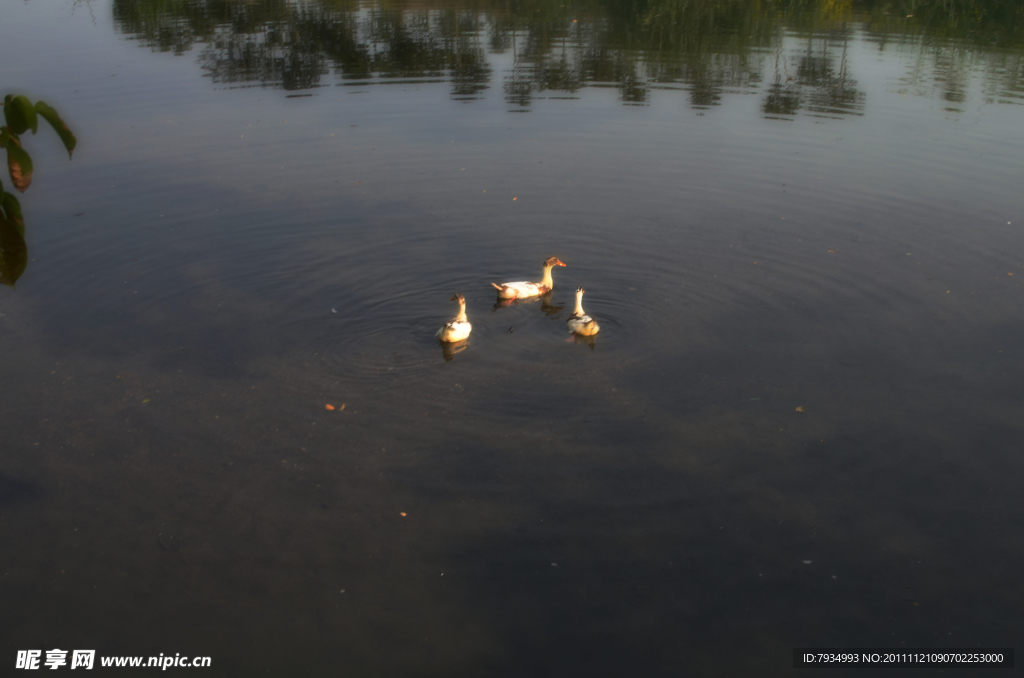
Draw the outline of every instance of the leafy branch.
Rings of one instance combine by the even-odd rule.
[[[6,149],[9,173],[12,184],[22,194],[31,184],[33,171],[32,159],[22,146],[21,135],[30,130],[36,135],[40,116],[51,125],[68,151],[70,160],[77,141],[74,135],[52,107],[40,100],[33,106],[27,97],[8,94],[4,100],[3,109],[6,125],[0,128],[0,149]],[[25,270],[28,261],[24,222],[20,204],[13,193],[5,191],[0,181],[0,283],[12,286]]]

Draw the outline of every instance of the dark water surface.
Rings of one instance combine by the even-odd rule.
[[[791,675],[794,646],[1011,647],[1022,637],[1024,265],[1024,13],[1012,2],[596,2],[571,3],[0,1],[0,54],[6,88],[55,105],[80,138],[70,164],[50,130],[22,138],[35,160],[35,181],[23,197],[30,262],[16,289],[0,288],[0,530],[3,663],[22,649],[96,649],[99,655],[210,655],[209,675],[581,676]],[[536,279],[549,255],[563,259],[550,300],[494,309],[493,281]],[[463,293],[474,329],[466,349],[446,359],[433,334],[457,310],[448,298]],[[574,341],[564,329],[577,285],[603,329],[592,342]]]

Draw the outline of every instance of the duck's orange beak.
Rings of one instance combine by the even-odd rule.
[[[556,260],[556,265],[564,267],[567,265],[560,260]]]

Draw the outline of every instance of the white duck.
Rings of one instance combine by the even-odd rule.
[[[567,321],[567,325],[570,331],[581,336],[591,336],[596,334],[600,328],[596,321],[584,312],[582,305],[582,297],[585,291],[582,287],[578,287],[576,293],[576,303],[574,311]]]
[[[439,329],[436,335],[442,342],[456,342],[461,341],[467,338],[472,330],[472,326],[468,321],[466,313],[466,303],[463,294],[456,294],[449,301],[458,301],[460,308],[458,315]]]
[[[550,291],[553,287],[551,269],[555,266],[567,266],[557,258],[553,256],[544,261],[543,268],[543,278],[541,282],[532,282],[520,281],[501,284],[491,283],[498,291],[498,298],[509,300],[520,299],[542,295]]]

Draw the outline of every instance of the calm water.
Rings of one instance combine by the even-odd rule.
[[[52,3],[0,0],[0,54],[6,88],[55,105],[80,138],[71,163],[49,129],[22,138],[35,161],[35,183],[22,197],[30,262],[16,289],[0,288],[0,544],[3,662],[22,649],[96,649],[99,655],[207,655],[210,675],[580,676],[790,675],[794,646],[1013,647],[1021,631],[1024,282],[1024,14],[1014,2],[891,3],[778,2],[354,3],[100,1]],[[492,282],[539,278],[543,259],[561,258],[551,299],[495,309]],[[453,293],[464,293],[474,330],[464,351],[447,356],[432,335],[454,312]],[[603,329],[592,342],[571,339],[564,326],[577,285]]]

